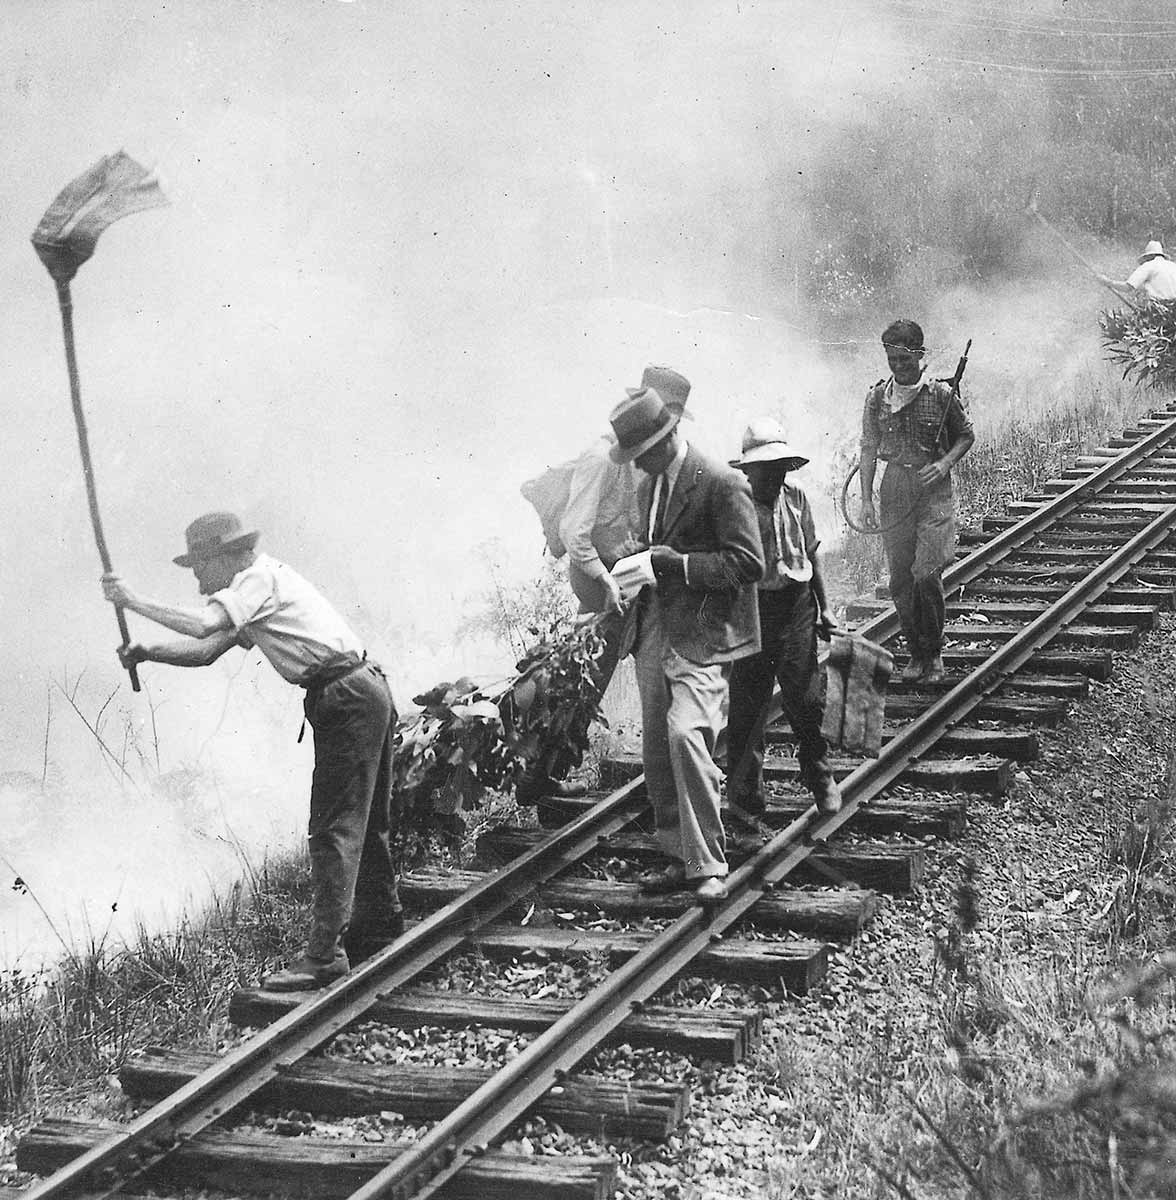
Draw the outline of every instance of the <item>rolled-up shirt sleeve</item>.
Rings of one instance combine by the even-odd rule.
[[[818,548],[820,544],[816,531],[812,510],[806,493],[802,490],[800,494],[800,525],[804,541],[804,552],[810,554]]]
[[[209,602],[219,604],[226,612],[234,629],[240,630],[251,622],[267,614],[272,606],[272,587],[270,581],[262,573],[253,571],[248,568],[236,576],[229,587],[217,591],[209,597]]]
[[[1138,289],[1142,289],[1152,276],[1153,268],[1150,261],[1136,267],[1128,277],[1126,281],[1129,286]]]
[[[949,448],[963,437],[975,434],[970,420],[959,396],[953,393],[950,398],[944,423]]]

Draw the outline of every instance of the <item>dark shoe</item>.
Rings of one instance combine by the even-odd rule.
[[[514,800],[518,806],[534,806],[548,795],[548,789],[554,782],[544,777],[534,778],[525,776],[516,783],[514,791]]]
[[[901,682],[910,683],[918,682],[923,678],[926,667],[924,660],[920,657],[912,655],[902,670],[900,676]]]
[[[564,798],[582,798],[588,794],[588,785],[582,781],[553,781],[547,793],[549,797]]]
[[[839,786],[833,778],[829,777],[813,788],[813,793],[818,811],[824,815],[830,815],[839,812],[842,807],[842,796]]]
[[[746,814],[758,819],[764,815],[766,807],[766,800],[763,792],[733,792],[728,789],[726,796],[728,805],[739,814]]]
[[[696,890],[696,898],[704,905],[712,905],[720,902],[727,897],[727,889],[724,879],[719,877],[707,877],[700,882]]]
[[[643,894],[658,895],[668,894],[686,889],[687,885],[684,865],[678,861],[663,870],[643,875],[639,881],[639,889]]]
[[[523,806],[532,806],[547,798],[578,798],[588,795],[588,784],[578,781],[570,782],[555,780],[545,776],[525,776],[516,784],[514,796],[516,804]]]
[[[925,684],[937,684],[943,682],[946,676],[943,660],[940,655],[933,655],[926,663],[920,681]]]
[[[261,982],[261,988],[266,991],[279,992],[290,992],[314,990],[328,986],[349,972],[350,964],[347,953],[340,948],[332,960],[315,959],[303,954],[287,967],[264,977]]]
[[[357,965],[378,953],[404,933],[405,925],[403,910],[396,910],[376,926],[365,924],[357,930],[349,929],[343,938],[343,947],[352,966]]]

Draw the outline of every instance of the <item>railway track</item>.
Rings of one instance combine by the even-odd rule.
[[[761,1023],[757,1009],[684,1009],[657,1003],[656,995],[682,971],[803,993],[821,985],[829,941],[850,938],[871,920],[878,892],[902,893],[918,886],[925,851],[904,835],[958,836],[966,821],[967,795],[1004,793],[1016,768],[1037,754],[1037,730],[1058,722],[1093,678],[1107,678],[1115,652],[1128,652],[1176,596],[1176,407],[1151,416],[962,539],[961,556],[944,575],[949,597],[947,680],[932,689],[892,683],[883,750],[875,760],[835,760],[846,804],[840,814],[821,816],[794,794],[773,796],[760,831],[732,827],[728,900],[710,910],[682,897],[643,897],[615,866],[651,855],[639,762],[621,757],[608,764],[608,792],[585,800],[552,802],[541,811],[544,828],[502,827],[482,837],[478,857],[505,865],[487,872],[416,872],[404,881],[407,900],[430,912],[394,944],[326,991],[306,998],[238,992],[230,1013],[237,1023],[265,1028],[223,1057],[157,1052],[135,1060],[121,1074],[125,1091],[150,1105],[125,1126],[45,1121],[22,1140],[17,1165],[46,1176],[25,1197],[93,1197],[185,1185],[319,1197],[608,1196],[615,1167],[607,1158],[509,1155],[493,1146],[532,1109],[566,1128],[614,1136],[665,1137],[690,1102],[683,1086],[640,1084],[575,1073],[599,1046],[618,1041],[732,1063],[754,1052]],[[316,1053],[362,1020],[407,1030],[475,1025],[513,1031],[519,1051],[502,1069],[381,1068]],[[450,955],[473,947],[488,959],[584,957],[597,965],[596,980],[577,1000],[523,999],[448,993],[423,983]],[[394,1111],[431,1125],[421,1136],[400,1142],[276,1137],[227,1129],[233,1113],[267,1107],[335,1115]],[[851,604],[846,620],[877,642],[899,633],[894,610],[880,597]],[[535,900],[573,921],[536,928],[517,919]],[[778,752],[768,758],[767,776],[785,782],[797,774],[794,760]],[[900,783],[939,793],[935,798],[909,794]],[[770,725],[770,741],[782,743],[787,734]]]

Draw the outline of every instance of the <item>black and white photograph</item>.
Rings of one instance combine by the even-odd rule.
[[[0,174],[0,310],[6,434],[0,441],[0,748],[0,1200],[1169,1200],[1176,1191],[1176,7],[1165,0],[4,0],[0,81],[7,170]]]

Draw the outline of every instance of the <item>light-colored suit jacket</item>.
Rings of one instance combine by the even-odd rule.
[[[757,515],[747,478],[741,473],[705,455],[690,444],[669,500],[664,517],[661,543],[687,556],[687,580],[664,578],[657,583],[663,627],[671,646],[684,657],[699,664],[728,662],[760,651],[758,606],[755,584],[764,574],[764,559]],[[648,530],[654,478],[645,475],[638,488],[638,509],[642,515],[642,535]],[[649,603],[645,593],[638,603]]]

